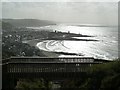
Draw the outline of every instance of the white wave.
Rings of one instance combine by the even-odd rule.
[[[57,52],[68,51],[68,48],[64,47],[62,41],[50,40],[47,40],[37,43],[37,45],[36,45],[39,49],[47,51]]]

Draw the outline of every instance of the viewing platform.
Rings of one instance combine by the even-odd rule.
[[[3,60],[2,64],[2,68],[3,74],[2,72],[3,78],[3,88],[12,88],[14,87],[16,82],[13,81],[16,81],[22,78],[24,79],[29,78],[44,78],[50,80],[59,80],[69,78],[77,78],[84,77],[84,76],[89,68],[93,65],[99,64],[103,64],[111,61],[106,60],[96,59],[95,59],[91,57],[64,57],[56,58],[38,57],[11,57],[11,58],[4,60]]]

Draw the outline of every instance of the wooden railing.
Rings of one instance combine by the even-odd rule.
[[[105,63],[110,61],[106,60],[96,59],[90,57],[86,57],[72,58],[48,58],[30,57],[11,57],[11,58],[4,60],[3,60],[2,64],[3,84],[3,89],[5,90],[9,90],[11,88],[15,87],[15,80],[18,80],[20,78],[46,78],[50,79],[61,78],[78,78],[84,76],[88,68],[95,64],[100,64]]]

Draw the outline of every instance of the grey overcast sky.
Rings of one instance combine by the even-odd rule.
[[[2,18],[13,18],[15,19],[20,18],[18,19],[25,18],[30,18],[35,19],[48,20],[60,22],[78,23],[85,24],[94,24],[111,25],[117,25],[118,21],[118,3],[116,2],[3,2],[2,5]]]

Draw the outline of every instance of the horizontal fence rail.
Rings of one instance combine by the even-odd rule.
[[[109,60],[95,59],[91,57],[66,57],[54,58],[40,57],[11,57],[11,58],[3,60],[2,63],[77,63],[75,62],[80,63],[95,63],[96,62],[100,63],[103,62],[101,63],[105,62],[109,62]]]
[[[105,60],[93,59],[95,58],[88,57],[84,58],[86,57],[82,58],[84,57],[74,58],[40,58],[23,57],[19,58],[21,57],[12,57],[9,59],[7,59],[3,61],[3,70],[5,66],[6,70],[5,68],[6,71],[4,72],[12,73],[21,72],[19,73],[24,72],[24,73],[27,72],[25,73],[30,72],[37,72],[35,73],[40,72],[80,72],[85,71],[85,69],[95,64],[99,64],[108,62],[110,61]]]

